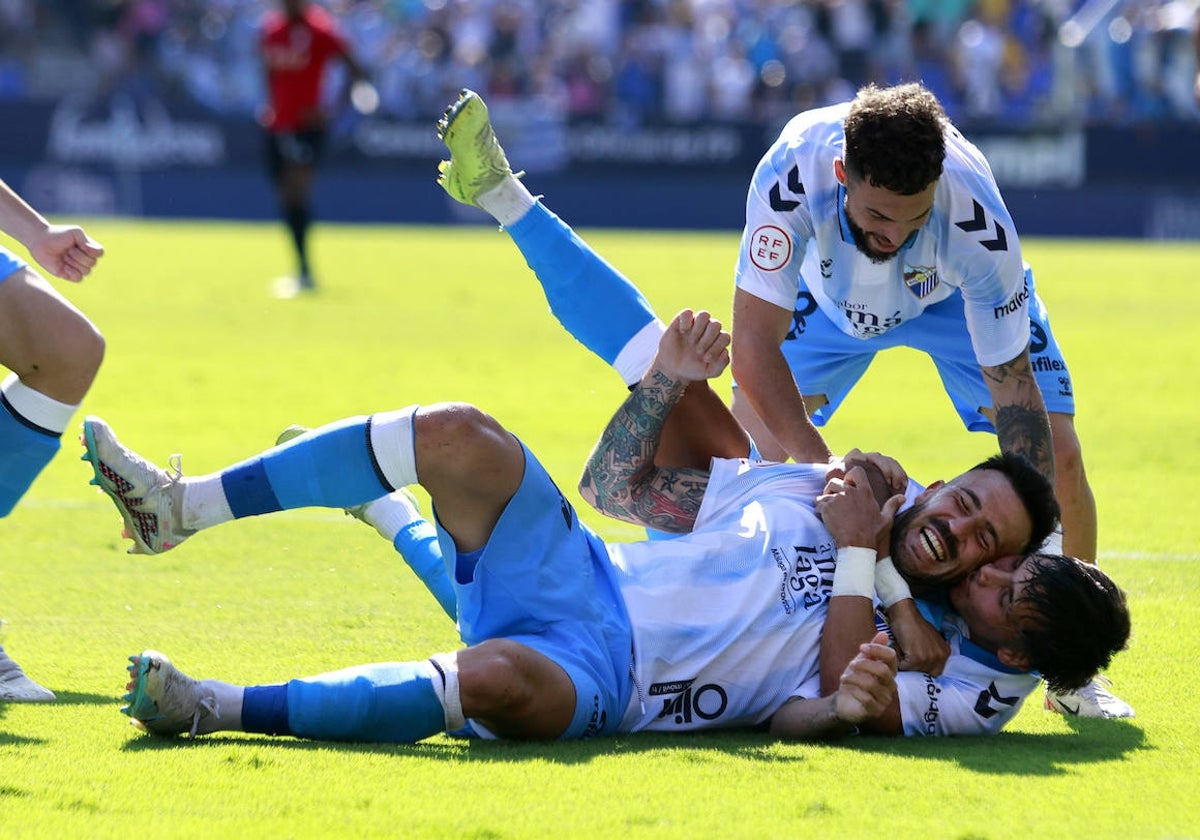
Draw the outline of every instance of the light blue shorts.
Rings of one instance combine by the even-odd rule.
[[[6,279],[20,269],[26,267],[27,263],[5,248],[0,245],[0,282]]]
[[[880,351],[903,345],[929,354],[962,422],[969,431],[996,432],[993,425],[978,409],[991,407],[992,401],[969,337],[961,293],[956,291],[952,296],[927,308],[920,316],[867,341],[846,335],[813,303],[810,311],[798,310],[795,314],[792,331],[780,346],[803,395],[825,394],[829,401],[812,416],[815,426],[825,425]],[[1048,411],[1074,415],[1075,405],[1069,372],[1050,327],[1048,314],[1036,291],[1031,270],[1027,269],[1025,275],[1030,291],[1031,363]]]
[[[624,714],[632,689],[630,670],[632,637],[626,610],[615,583],[608,553],[602,540],[583,523],[533,454],[525,447],[525,474],[517,491],[508,504],[477,559],[470,582],[453,581],[458,601],[458,625],[461,638],[468,646],[498,637],[514,640],[540,652],[564,668],[576,688],[576,711],[561,739],[577,739],[613,733]],[[438,524],[439,540],[453,579],[457,555],[453,540]]]

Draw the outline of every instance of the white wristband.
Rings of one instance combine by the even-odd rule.
[[[896,569],[891,557],[886,557],[876,563],[875,572],[875,590],[885,610],[898,602],[912,597],[910,588],[908,584]]]
[[[875,550],[861,547],[846,547],[838,549],[832,591],[832,596],[858,596],[873,599],[875,592]]]

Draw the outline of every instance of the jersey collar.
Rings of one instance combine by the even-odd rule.
[[[959,654],[964,656],[999,672],[1012,674],[1033,673],[1006,665],[999,660],[996,654],[983,648],[965,636],[961,634],[959,642]],[[950,611],[948,606],[942,599],[916,598],[915,602],[922,615],[936,628],[942,628],[946,613]]]

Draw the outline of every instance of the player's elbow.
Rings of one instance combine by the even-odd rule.
[[[585,468],[585,470],[579,481],[577,488],[580,495],[583,500],[592,507],[602,512],[599,501],[592,478],[590,466]]]

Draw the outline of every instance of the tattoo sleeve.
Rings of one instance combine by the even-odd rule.
[[[708,481],[708,471],[685,468],[659,468],[653,464],[664,422],[685,389],[687,383],[674,380],[652,369],[634,389],[604,429],[587,462],[579,487],[581,495],[601,512],[614,518],[663,531],[682,532],[690,530],[695,521]]]
[[[994,421],[1000,449],[1006,452],[1014,452],[1023,455],[1053,482],[1055,473],[1053,449],[1049,419],[1041,393],[1032,371],[1028,350],[1007,363],[982,369],[993,398],[995,417]]]

